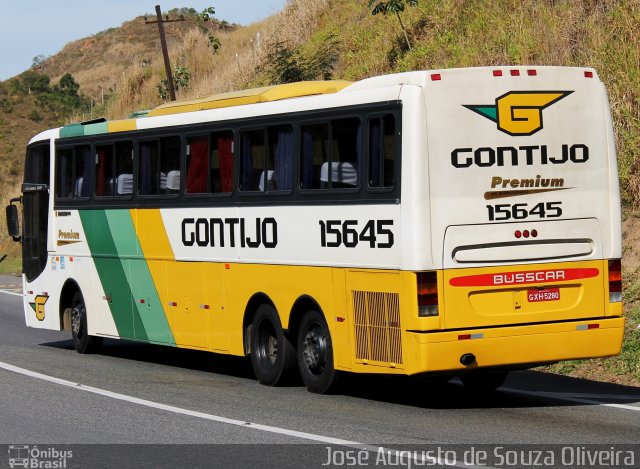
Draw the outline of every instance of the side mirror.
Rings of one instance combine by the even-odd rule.
[[[18,213],[17,206],[12,203],[6,207],[6,211],[7,227],[9,234],[13,239],[13,240],[17,242],[21,240]],[[16,199],[12,199],[12,201]]]

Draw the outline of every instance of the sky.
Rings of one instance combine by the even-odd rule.
[[[33,62],[33,58],[40,55],[49,56],[56,54],[69,42],[89,36],[109,28],[118,27],[124,22],[146,13],[155,14],[155,4],[160,4],[163,13],[174,8],[190,7],[200,11],[211,6],[215,8],[217,19],[244,25],[263,19],[277,12],[283,8],[287,0],[143,0],[2,0],[0,23],[0,81],[10,78],[30,68]]]

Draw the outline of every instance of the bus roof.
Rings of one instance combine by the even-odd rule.
[[[340,80],[329,80],[327,81],[306,81],[294,83],[270,86],[240,91],[217,94],[205,98],[185,101],[170,102],[159,106],[148,113],[148,117],[212,109],[274,101],[305,96],[334,93],[348,86],[352,82]]]
[[[170,115],[205,110],[277,101],[287,99],[300,97],[335,93],[349,86],[353,82],[342,80],[328,80],[324,81],[306,81],[287,84],[275,85],[252,89],[218,94],[203,98],[165,103],[149,111],[144,111],[133,113],[127,119],[110,121],[102,119],[70,124],[60,128],[60,138],[117,132],[137,129],[136,120],[139,118]]]

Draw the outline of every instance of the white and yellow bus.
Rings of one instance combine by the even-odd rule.
[[[509,371],[562,360],[615,355],[620,351],[623,334],[620,267],[621,247],[621,213],[614,138],[606,90],[593,69],[553,67],[488,67],[403,73],[353,82],[335,81],[295,83],[219,95],[188,102],[172,102],[127,120],[86,122],[46,131],[32,138],[27,150],[22,200],[24,226],[19,233],[16,204],[8,208],[10,232],[23,242],[24,312],[28,327],[71,331],[77,352],[89,353],[106,337],[250,357],[259,382],[276,386],[298,371],[311,392],[329,392],[337,372],[459,376],[466,385],[480,389],[499,387]]]

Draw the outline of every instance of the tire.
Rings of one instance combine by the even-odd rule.
[[[270,386],[280,385],[286,383],[295,369],[296,361],[296,356],[294,347],[282,329],[280,320],[276,311],[271,305],[263,304],[258,307],[252,322],[250,344],[252,366],[258,381],[262,384]]]
[[[102,343],[102,338],[88,335],[88,326],[86,308],[81,291],[76,291],[72,299],[71,312],[71,323],[72,337],[75,349],[78,353],[85,354],[93,353],[98,350]]]
[[[332,344],[330,333],[323,315],[316,311],[311,310],[304,315],[298,332],[297,351],[299,370],[304,383],[310,392],[322,394],[328,393],[335,389],[336,381],[336,372],[334,368]]]
[[[494,391],[502,385],[508,376],[508,371],[477,371],[467,374],[461,375],[460,378],[465,387],[471,391],[476,393],[483,394],[489,393]]]

